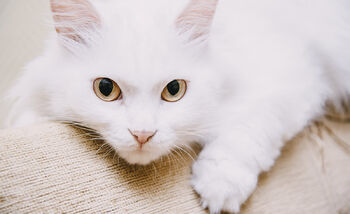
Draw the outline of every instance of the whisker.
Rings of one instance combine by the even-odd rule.
[[[193,161],[195,161],[194,157],[188,152],[183,148],[180,146],[175,145],[175,147],[189,156],[192,160]]]
[[[183,162],[187,162],[186,161],[183,157],[179,152],[179,150],[175,149],[174,149],[171,151],[175,153],[172,154],[176,153],[176,155],[180,157],[183,161]]]

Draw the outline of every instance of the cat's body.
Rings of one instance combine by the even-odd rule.
[[[44,120],[74,121],[96,130],[112,145],[121,156],[131,163],[146,164],[179,146],[187,146],[193,142],[200,142],[204,147],[193,167],[193,187],[201,195],[203,205],[213,212],[222,210],[237,211],[255,188],[259,173],[270,168],[284,143],[300,131],[313,119],[323,114],[326,101],[332,101],[336,104],[350,93],[350,2],[346,0],[310,0],[306,1],[250,0],[219,0],[216,8],[216,1],[181,0],[121,1],[96,1],[93,8],[83,7],[86,13],[77,13],[82,16],[89,14],[87,21],[94,24],[69,32],[68,36],[63,32],[60,20],[56,19],[60,40],[54,36],[49,42],[46,52],[27,67],[27,71],[11,93],[15,97],[19,97],[13,111],[15,122],[19,125]],[[122,92],[122,99],[107,103],[97,98],[93,90],[93,80],[100,77],[106,77],[116,81]],[[188,85],[186,94],[178,102],[165,102],[160,95],[164,87],[174,79],[185,79]],[[143,130],[157,133],[140,149],[129,130]],[[71,13],[75,8],[68,9],[59,4],[86,4],[87,0],[67,0],[53,3],[53,10],[59,8]]]

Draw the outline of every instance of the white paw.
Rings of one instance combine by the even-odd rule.
[[[237,166],[234,162],[224,160],[204,159],[202,158],[194,163],[192,173],[193,173],[192,186],[201,197],[201,203],[204,208],[208,208],[211,213],[219,213],[223,211],[234,213],[239,213],[241,204],[246,201],[255,188],[257,183],[257,175],[251,172],[246,168]]]

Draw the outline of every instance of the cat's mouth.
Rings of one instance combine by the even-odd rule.
[[[120,150],[118,152],[119,155],[129,163],[131,164],[135,164],[146,165],[160,158],[163,154],[163,152],[157,151],[151,151],[138,148],[139,149],[132,150],[128,150],[124,151]]]
[[[131,132],[130,135],[125,135],[130,139],[121,139],[121,137],[115,137],[112,135],[104,135],[104,141],[108,144],[115,150],[119,157],[120,157],[130,164],[146,165],[158,159],[162,156],[168,153],[170,149],[162,144],[158,139],[152,139],[156,132],[151,134],[146,133],[142,133]],[[142,136],[144,134],[147,136]]]

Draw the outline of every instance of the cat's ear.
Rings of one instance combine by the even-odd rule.
[[[192,41],[193,40],[198,40],[198,39],[202,41],[206,39],[209,34],[211,25],[213,20],[218,2],[218,0],[190,0],[189,4],[188,4],[184,10],[176,20],[176,28],[180,34],[185,34],[188,36],[188,40]]]
[[[100,18],[98,14],[92,4],[87,0],[50,0],[52,13],[56,31],[60,37],[65,41],[64,44],[71,42],[76,43],[86,43],[87,37],[91,31],[96,30],[100,25]]]

